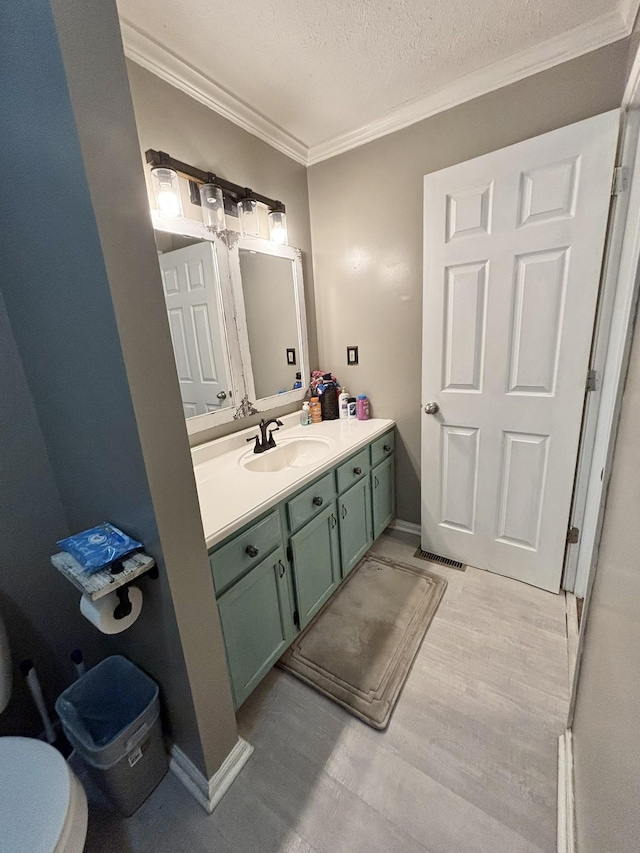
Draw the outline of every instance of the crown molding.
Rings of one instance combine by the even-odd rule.
[[[185,93],[301,164],[307,165],[308,147],[263,115],[197,70],[124,18],[120,18],[120,23],[125,55],[130,59]]]
[[[624,12],[616,10],[505,59],[475,71],[439,89],[394,108],[378,119],[309,147],[282,128],[187,63],[126,19],[120,18],[125,55],[149,71],[301,164],[310,166],[331,158],[471,100],[573,59],[630,35],[640,4],[640,0],[630,0]]]
[[[597,49],[625,37],[630,34],[639,0],[633,0],[633,8],[626,16],[614,11],[518,53],[469,74],[441,88],[391,110],[383,117],[310,147],[307,165],[313,165],[416,123],[444,111]]]

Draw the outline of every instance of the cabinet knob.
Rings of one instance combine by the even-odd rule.
[[[258,548],[253,545],[250,545],[245,548],[247,555],[248,555],[252,558],[254,558],[258,556],[259,552]]]
[[[359,475],[363,472],[362,471],[361,467],[354,467],[353,472],[355,475]]]
[[[386,443],[383,447],[383,451],[387,453],[391,451],[391,446],[387,444]]]
[[[323,505],[324,500],[322,496],[315,496],[312,501],[314,505],[319,507]]]

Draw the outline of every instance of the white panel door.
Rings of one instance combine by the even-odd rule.
[[[619,118],[616,110],[424,177],[424,290],[422,420],[422,547],[426,550],[557,592],[560,586],[610,196]],[[435,402],[438,412],[427,415],[424,406]]]
[[[169,322],[185,417],[204,414],[231,405],[230,369],[220,290],[218,284],[213,245],[203,241],[188,247],[161,254],[159,258]]]

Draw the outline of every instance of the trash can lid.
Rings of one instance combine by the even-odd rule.
[[[66,820],[71,798],[71,773],[63,757],[55,748],[44,742],[30,738],[8,736],[0,738],[0,823],[2,827],[1,850],[29,853],[52,853],[56,848]]]

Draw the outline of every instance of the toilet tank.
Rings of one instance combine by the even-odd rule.
[[[11,658],[8,637],[5,625],[1,615],[0,616],[0,713],[2,713],[8,704],[12,690],[12,677]]]

